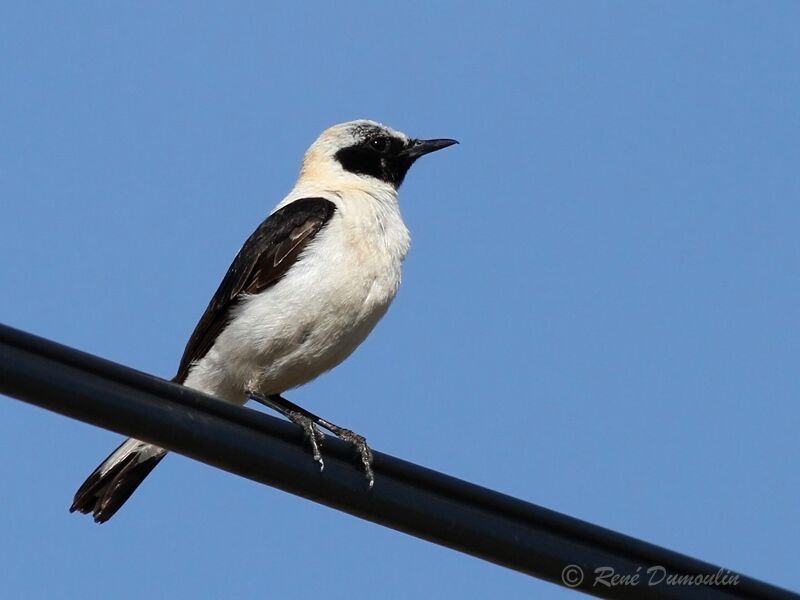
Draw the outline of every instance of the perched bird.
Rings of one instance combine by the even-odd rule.
[[[339,364],[353,352],[385,314],[401,283],[401,266],[409,246],[409,234],[398,208],[397,191],[412,164],[421,156],[457,143],[451,139],[419,140],[372,121],[360,120],[333,126],[322,133],[306,152],[296,185],[244,243],[188,341],[174,381],[237,405],[254,399],[281,412],[305,430],[315,458],[322,468],[320,425],[356,447],[371,486],[371,452],[363,437],[329,422],[285,400],[280,394],[310,381]],[[99,524],[110,519],[167,453],[167,449],[129,438],[101,463],[77,491],[70,512],[91,513]]]

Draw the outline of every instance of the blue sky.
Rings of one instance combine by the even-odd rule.
[[[187,337],[240,244],[292,185],[304,150],[325,126],[355,118],[375,118],[418,137],[456,137],[462,144],[418,163],[401,190],[402,209],[414,237],[400,294],[385,320],[351,360],[288,397],[367,436],[374,448],[795,590],[800,588],[796,532],[800,530],[798,449],[800,320],[798,135],[800,131],[800,8],[797,3],[407,3],[391,6],[342,3],[169,3],[4,3],[0,10],[0,247],[0,321],[161,376],[172,377]],[[6,597],[222,597],[349,598],[355,591],[379,597],[572,598],[574,593],[377,526],[177,456],[166,459],[119,514],[104,527],[66,512],[75,489],[120,437],[9,399],[0,403],[2,585]]]

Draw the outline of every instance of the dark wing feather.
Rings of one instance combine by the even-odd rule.
[[[205,356],[228,321],[232,309],[243,295],[259,293],[278,282],[286,273],[307,245],[332,217],[336,207],[331,201],[323,198],[304,198],[292,202],[269,216],[246,241],[234,260],[200,320],[187,344],[174,381],[181,383],[185,380],[192,364]]]

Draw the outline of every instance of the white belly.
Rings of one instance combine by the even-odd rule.
[[[367,336],[387,310],[399,287],[401,263],[408,243],[399,251],[386,241],[383,227],[354,227],[337,213],[309,245],[300,258],[277,284],[261,293],[242,300],[233,312],[233,318],[204,358],[191,369],[185,384],[226,400],[239,403],[246,401],[248,392],[274,394],[304,384],[342,362]]]

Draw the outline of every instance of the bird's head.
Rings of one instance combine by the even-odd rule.
[[[357,120],[333,126],[322,133],[305,154],[300,179],[312,179],[320,181],[337,181],[343,184],[359,185],[363,184],[389,186],[395,190],[401,185],[408,170],[419,157],[457,143],[451,139],[439,139],[423,140],[410,138],[403,133],[369,120]]]

